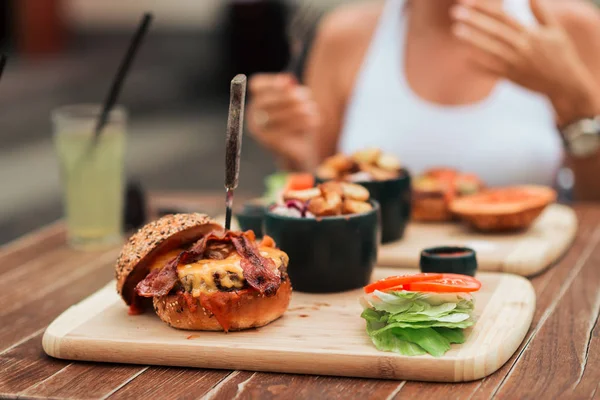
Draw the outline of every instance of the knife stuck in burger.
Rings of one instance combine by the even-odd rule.
[[[219,331],[241,330],[265,325],[280,317],[287,309],[291,296],[292,288],[287,275],[288,255],[276,248],[273,240],[266,236],[258,243],[253,231],[235,232],[229,230],[233,192],[238,183],[246,84],[246,76],[238,75],[231,81],[231,101],[228,121],[226,159],[227,218],[225,229],[204,214],[178,214],[165,216],[145,226],[136,233],[123,248],[116,265],[117,289],[130,309],[131,314],[139,313],[152,304],[157,315],[171,327],[190,330]]]

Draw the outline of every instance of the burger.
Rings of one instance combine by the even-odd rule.
[[[422,222],[442,222],[454,220],[454,215],[450,208],[450,204],[457,198],[470,195],[479,192],[484,188],[484,184],[476,175],[463,173],[451,168],[433,168],[426,171],[413,181],[412,210],[412,220]]]
[[[272,239],[266,235],[259,243],[252,231],[242,232],[228,231],[204,214],[179,214],[165,216],[141,228],[124,246],[116,264],[117,290],[130,309],[130,314],[139,314],[152,307],[160,319],[177,329],[208,331],[231,331],[263,326],[279,318],[286,311],[291,297],[292,289],[287,273],[288,256],[276,247]]]

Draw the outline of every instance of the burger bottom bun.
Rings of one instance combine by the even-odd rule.
[[[219,293],[225,306],[229,310],[230,324],[229,331],[235,331],[264,326],[277,319],[287,310],[291,298],[292,288],[288,278],[281,285],[275,295],[271,297],[265,297],[254,291],[245,291],[240,294],[236,294],[232,292],[225,292]],[[189,308],[185,300],[181,295],[175,294],[154,298],[154,308],[158,316],[165,322],[172,327],[185,330],[210,331],[220,331],[224,330],[215,317],[198,304],[197,308],[193,313]]]

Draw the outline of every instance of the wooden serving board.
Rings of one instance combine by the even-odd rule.
[[[404,238],[400,241],[384,245],[379,249],[378,264],[383,266],[409,268],[418,268],[421,251],[425,248],[436,246],[453,245],[470,247],[476,251],[479,269],[483,271],[507,272],[523,276],[531,276],[539,273],[559,259],[567,250],[574,239],[578,224],[575,212],[567,206],[555,204],[547,208],[527,231],[516,233],[488,234],[474,231],[462,223],[445,223],[441,224],[411,223],[407,228]]]
[[[365,321],[360,318],[361,308],[358,301],[361,290],[335,294],[319,295],[294,292],[290,307],[283,317],[262,328],[239,332],[224,333],[183,331],[170,328],[152,313],[136,316],[128,315],[127,308],[117,294],[114,281],[87,299],[67,310],[48,327],[43,338],[43,348],[50,356],[73,360],[262,371],[377,378],[449,382],[476,380],[495,372],[511,357],[522,341],[531,323],[535,307],[535,293],[528,280],[514,275],[491,273],[481,273],[482,290],[476,294],[476,313],[478,320],[475,326],[466,330],[466,343],[454,346],[440,359],[429,355],[410,357],[376,350],[365,332]],[[379,268],[373,276],[377,279],[407,271]]]

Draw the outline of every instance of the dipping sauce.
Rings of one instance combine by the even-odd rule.
[[[454,252],[444,253],[435,254],[427,253],[430,255],[434,255],[440,257],[454,257],[467,255],[471,254],[470,252],[466,251],[456,251],[458,252]]]

